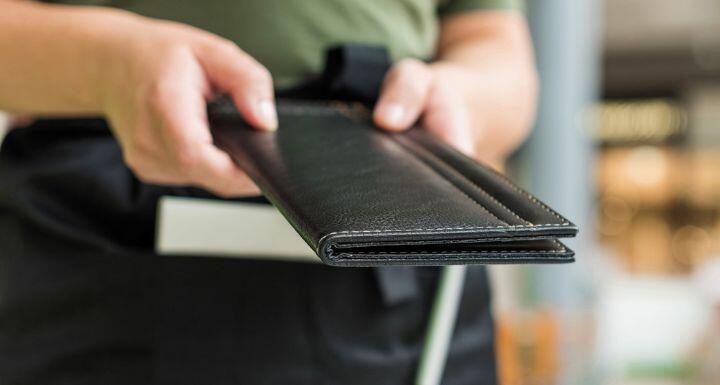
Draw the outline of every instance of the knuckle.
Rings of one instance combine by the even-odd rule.
[[[182,174],[189,175],[194,175],[196,172],[200,163],[198,157],[195,152],[180,148],[177,152],[175,163],[177,168]]]
[[[152,82],[148,88],[146,95],[146,100],[150,107],[156,110],[164,110],[178,95],[177,83],[167,79],[159,79],[154,82]]]
[[[246,74],[249,80],[254,83],[264,84],[268,84],[272,83],[272,78],[270,72],[263,66],[258,64],[249,67],[246,71]]]
[[[244,54],[244,51],[234,42],[228,39],[220,37],[217,43],[219,48],[233,55]]]
[[[397,67],[399,71],[406,72],[424,72],[426,68],[426,64],[418,59],[414,58],[406,58],[398,62]]]
[[[400,62],[398,66],[390,73],[386,81],[386,86],[389,90],[393,90],[400,94],[406,95],[411,97],[423,94],[427,90],[429,83],[427,80],[424,69],[416,69],[410,68],[416,66],[411,62]]]

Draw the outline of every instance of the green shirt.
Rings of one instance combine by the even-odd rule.
[[[276,86],[282,87],[291,85],[318,74],[323,64],[325,48],[336,44],[348,42],[382,44],[388,47],[394,59],[413,57],[425,59],[433,57],[438,33],[438,22],[443,15],[479,9],[517,8],[519,0],[234,0],[61,0],[56,2],[71,4],[92,4],[116,7],[151,17],[177,21],[195,26],[230,39],[268,68],[272,73]]]

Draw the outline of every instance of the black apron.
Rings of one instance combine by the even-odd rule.
[[[10,131],[0,150],[0,385],[119,384],[227,385],[234,384],[413,384],[439,272],[438,268],[335,268],[312,264],[198,257],[160,257],[153,252],[157,202],[162,195],[213,197],[198,189],[155,186],[141,183],[123,163],[120,148],[102,120],[40,122]],[[443,384],[496,384],[493,332],[487,276],[483,267],[470,268]]]

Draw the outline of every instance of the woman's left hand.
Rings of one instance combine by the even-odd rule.
[[[525,17],[518,11],[507,10],[494,12],[478,11],[445,16],[441,21],[435,62],[429,64],[413,59],[406,59],[397,63],[386,76],[380,98],[374,112],[374,120],[377,126],[388,131],[403,131],[417,122],[435,136],[474,158],[497,166],[522,143],[527,136],[534,120],[538,89],[538,79],[535,67],[531,39]]]
[[[464,69],[457,65],[448,63],[427,64],[415,59],[406,59],[397,63],[385,77],[380,97],[374,111],[374,120],[377,126],[388,131],[404,131],[420,120],[422,126],[437,137],[472,157],[476,157],[476,144],[479,140],[481,124],[473,120],[470,106],[463,90],[464,86],[458,83]]]

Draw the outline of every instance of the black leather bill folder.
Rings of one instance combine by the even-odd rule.
[[[574,253],[556,239],[562,237],[573,237],[577,232],[577,227],[502,175],[476,162],[436,139],[419,127],[403,133],[385,133],[373,127],[370,110],[363,106],[342,102],[282,100],[278,102],[279,128],[278,132],[265,132],[250,128],[226,99],[211,103],[208,109],[215,142],[254,180],[268,200],[276,207],[325,264],[339,266],[557,263],[574,262]]]

